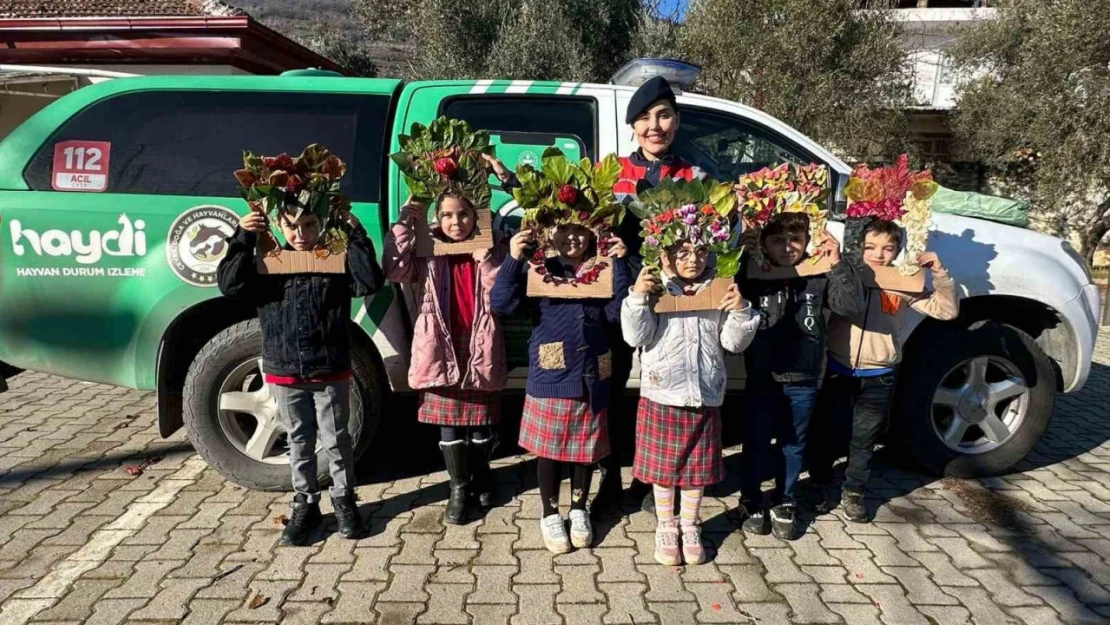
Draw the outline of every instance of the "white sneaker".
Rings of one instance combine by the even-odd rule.
[[[587,548],[591,546],[593,537],[591,523],[587,511],[573,508],[570,512],[570,540],[574,547],[579,548]]]
[[[540,527],[546,548],[553,553],[558,554],[563,554],[567,553],[571,550],[571,546],[567,536],[563,518],[558,514],[552,514],[540,520]]]

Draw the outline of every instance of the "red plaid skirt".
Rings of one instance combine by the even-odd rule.
[[[578,463],[594,463],[610,454],[610,447],[606,409],[594,414],[590,411],[588,399],[540,398],[526,395],[521,422],[518,444],[537,456],[558,461]]]
[[[639,402],[636,427],[636,447],[632,475],[644,483],[691,488],[712,485],[725,477],[722,449],[722,428],[719,407],[702,407],[692,408],[668,406],[642,398]]]
[[[470,389],[464,390],[457,385],[426,389],[420,393],[419,401],[418,422],[443,426],[478,426],[498,424],[500,417],[500,401],[497,393]],[[469,356],[470,332],[455,334],[452,339],[461,378],[465,377]]]

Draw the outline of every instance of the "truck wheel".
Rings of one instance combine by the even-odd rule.
[[[894,414],[909,450],[920,465],[933,474],[969,477],[994,475],[1008,470],[1024,458],[1035,446],[1051,420],[1056,390],[1055,378],[1050,359],[1029,335],[1011,326],[987,322],[983,325],[942,334],[916,357],[906,361],[900,372]]]
[[[228,479],[247,488],[265,490],[292,490],[287,437],[279,416],[276,403],[263,379],[261,368],[262,335],[258,319],[234,324],[209,341],[196,356],[187,374],[184,389],[184,421],[190,441],[207,462]],[[352,381],[349,427],[356,461],[370,444],[378,424],[381,393],[381,377],[377,362],[357,348],[352,350],[354,373]],[[327,463],[317,444],[318,476],[321,488],[330,481]]]

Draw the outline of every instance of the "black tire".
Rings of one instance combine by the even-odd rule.
[[[1055,373],[1050,359],[1028,334],[1012,326],[989,322],[968,328],[954,329],[931,336],[927,348],[907,356],[901,368],[892,413],[900,444],[905,446],[919,465],[932,474],[965,477],[991,476],[1006,472],[1019,462],[1035,447],[1051,420],[1056,392]],[[1001,445],[981,453],[962,453],[951,448],[942,440],[934,423],[934,416],[943,417],[945,408],[934,408],[934,393],[960,363],[983,356],[1006,360],[1023,378],[1028,391],[1022,420]]]
[[[258,320],[254,319],[233,325],[210,340],[197,355],[187,373],[184,389],[184,422],[190,441],[203,458],[222,475],[237,484],[253,489],[276,491],[292,489],[289,463],[272,464],[258,461],[239,450],[224,431],[219,421],[219,388],[230,373],[243,363],[260,359],[263,338]],[[354,374],[351,392],[351,411],[348,429],[351,433],[356,461],[371,443],[380,419],[379,409],[383,392],[382,374],[376,360],[356,345],[352,352]],[[318,476],[321,488],[330,481],[325,460],[321,455],[318,459]]]

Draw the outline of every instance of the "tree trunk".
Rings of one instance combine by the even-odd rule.
[[[1080,247],[1078,251],[1087,262],[1089,267],[1094,267],[1094,256],[1102,240],[1110,230],[1110,198],[1100,204],[1097,217],[1093,219],[1080,235]]]
[[[1099,222],[1099,224],[1083,233],[1080,238],[1080,248],[1078,252],[1087,262],[1089,267],[1094,267],[1094,257],[1101,241],[1106,234],[1110,229],[1104,222]]]

